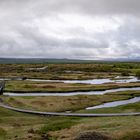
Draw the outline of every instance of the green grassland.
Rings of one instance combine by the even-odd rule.
[[[132,87],[138,87],[140,86],[140,82],[128,83],[107,83],[99,85],[85,84],[73,84],[69,83],[47,82],[41,82],[23,81],[7,81],[5,87],[5,92],[37,92],[68,92],[85,91],[98,91],[113,89],[119,88]]]
[[[76,137],[82,133],[87,132],[97,132],[100,134],[104,134],[108,136],[110,140],[136,140],[140,138],[140,116],[112,117],[97,117],[89,118],[81,117],[83,118],[77,117],[56,117],[44,116],[30,115],[7,110],[7,109],[0,108],[0,133],[1,137],[5,138],[6,140],[10,139],[15,140],[13,139],[38,140],[44,140],[46,136],[51,140],[72,140]],[[116,100],[122,100],[135,97],[136,96],[140,96],[140,91],[126,91],[122,92],[111,93],[104,95],[99,95],[85,96],[87,95],[80,96],[82,95],[67,97],[6,97],[2,97],[5,103],[15,107],[20,107],[20,108],[36,110],[47,111],[54,111],[61,112],[69,110],[76,112],[89,113],[109,113],[136,112],[140,111],[140,102],[116,107],[92,110],[84,110],[84,108],[93,105],[97,105],[99,104]]]
[[[89,118],[83,117],[66,117],[42,116],[34,115],[12,111],[0,107],[0,140],[77,140],[76,137],[87,132],[96,132],[100,135],[107,135],[109,140],[140,140],[140,116],[111,117],[93,117]],[[78,63],[61,64],[57,63],[20,64],[0,64],[0,77],[14,77],[14,76],[31,78],[52,79],[82,79],[105,78],[113,78],[119,75],[136,75],[136,73],[140,71],[140,63],[119,63],[109,62],[111,63],[97,62],[92,63],[90,62],[86,63],[82,63],[78,62]],[[67,111],[87,113],[101,113],[140,112],[140,102],[111,108],[98,109],[94,110],[85,110],[86,107],[98,105],[103,103],[108,102],[127,99],[132,98],[136,96],[140,96],[140,91],[126,91],[124,92],[108,93],[104,95],[81,95],[66,97],[22,97],[15,97],[1,96],[0,98],[3,99],[5,104],[16,107],[27,109],[45,111],[50,111],[63,112]],[[17,81],[16,81],[7,81],[6,84],[5,91],[22,92],[60,92],[83,91],[88,91],[101,90],[112,89],[122,87],[136,87],[140,86],[140,83],[131,83],[119,84],[109,83],[100,85],[78,84],[70,84],[46,82]],[[30,71],[26,69],[30,68],[43,67],[48,65],[48,69],[45,71]]]
[[[140,63],[116,63],[105,63],[102,62],[98,63],[85,63],[87,64],[81,63],[77,63],[71,64],[73,63],[65,64],[58,64],[60,63],[54,64],[47,63],[35,64],[0,64],[0,77],[10,77],[15,76],[31,78],[53,79],[88,79],[99,78],[103,78],[107,77],[112,78],[115,76],[123,74],[124,75],[135,75],[140,69]],[[45,67],[43,66],[48,66],[48,68],[47,69],[43,71],[29,70],[29,68],[36,68]]]
[[[69,111],[67,110],[74,111],[82,109],[85,109],[86,107],[93,106],[107,102],[115,101],[119,100],[123,100],[128,99],[133,97],[130,95],[91,95],[93,96],[87,95],[78,95],[76,96],[65,97],[61,97],[53,96],[55,97],[50,96],[44,97],[3,97],[3,99],[5,102],[7,104],[11,106],[17,107],[25,109],[37,110],[42,111],[62,112]]]
[[[138,140],[140,137],[140,118],[139,116],[119,117],[99,117],[91,118],[69,117],[56,117],[38,116],[19,113],[14,112],[6,109],[0,108],[0,120],[0,139],[3,140],[16,140],[14,139],[23,140],[45,140],[45,137],[49,137],[50,140],[72,140],[80,134],[88,131],[93,132],[98,132],[98,133],[107,135],[110,139],[115,140]]]

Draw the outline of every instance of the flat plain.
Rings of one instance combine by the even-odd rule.
[[[74,64],[68,63],[62,64],[58,63],[30,64],[0,64],[0,75],[1,79],[11,79],[6,81],[4,92],[23,93],[32,93],[36,92],[40,93],[44,92],[48,92],[53,94],[58,93],[62,93],[69,94],[69,92],[79,92],[100,91],[119,88],[123,88],[140,87],[140,82],[120,83],[86,84],[88,83],[65,83],[61,80],[76,80],[108,79],[114,79],[119,75],[121,80],[123,78],[121,77],[136,76],[138,79],[140,75],[140,64],[136,63],[104,62],[94,63],[83,63]],[[0,140],[47,140],[45,139],[53,140],[80,140],[80,136],[99,137],[102,139],[106,138],[111,140],[136,140],[140,139],[140,116],[111,117],[80,117],[48,116],[40,116],[17,112],[5,109],[0,106]],[[15,107],[25,109],[41,111],[62,112],[85,113],[125,113],[140,112],[140,102],[114,107],[97,109],[93,110],[86,110],[87,107],[99,105],[105,103],[114,101],[125,100],[140,96],[140,91],[129,91],[125,91],[113,92],[107,93],[103,95],[86,95],[64,96],[48,96],[44,97],[40,96],[39,97],[27,96],[23,97],[9,96],[2,95],[0,97],[4,104]],[[51,81],[31,81],[25,79],[40,79],[49,80]],[[47,69],[35,69],[38,68],[43,68],[47,66]],[[60,80],[59,82],[55,82],[50,80]],[[24,80],[19,80],[20,77]]]

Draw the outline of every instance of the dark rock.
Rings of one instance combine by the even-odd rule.
[[[84,132],[86,133],[82,133],[77,136],[74,140],[110,140],[112,139],[107,136],[98,132]]]
[[[28,130],[28,133],[34,134],[35,132],[33,128],[32,128]]]

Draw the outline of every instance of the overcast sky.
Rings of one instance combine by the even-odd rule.
[[[61,58],[84,59],[94,59],[117,58],[135,58],[140,57],[140,0],[0,0],[0,57],[32,57],[55,58]]]

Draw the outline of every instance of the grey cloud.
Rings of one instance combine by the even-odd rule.
[[[140,24],[139,15],[140,11],[139,4],[140,6],[140,1],[136,0],[46,0],[0,0],[0,57],[31,57],[64,58],[100,58],[135,57],[139,57],[140,51],[140,38],[139,40],[140,32],[139,28]],[[69,15],[70,14],[75,14],[82,17],[89,17],[90,19],[94,19],[94,17],[104,18],[108,18],[117,16],[117,18],[123,21],[123,24],[118,26],[115,30],[105,30],[102,32],[98,32],[90,30],[80,26],[81,22],[77,25],[71,25],[64,27],[57,27],[55,31],[55,21],[64,22],[65,21],[59,19],[59,13],[63,18],[63,14]],[[42,19],[50,20],[50,22],[44,23],[42,26]],[[41,24],[35,22],[36,20],[41,22]],[[134,41],[136,42],[136,44],[130,43]],[[70,19],[72,21],[74,20],[71,16]],[[55,18],[54,22],[51,18]],[[113,26],[112,22],[109,26]],[[52,27],[51,24],[54,24]]]
[[[35,14],[39,15],[46,14],[52,12],[52,13],[64,11],[70,12],[77,11],[90,13],[95,14],[135,14],[139,14],[140,10],[139,5],[140,5],[140,1],[136,0],[46,0],[48,1],[42,0],[19,0],[4,0],[6,1],[1,0],[0,3],[1,10],[2,9],[12,12],[13,14],[14,12],[18,14],[18,13],[23,14],[22,16],[32,15]],[[26,13],[27,15],[24,14]]]

